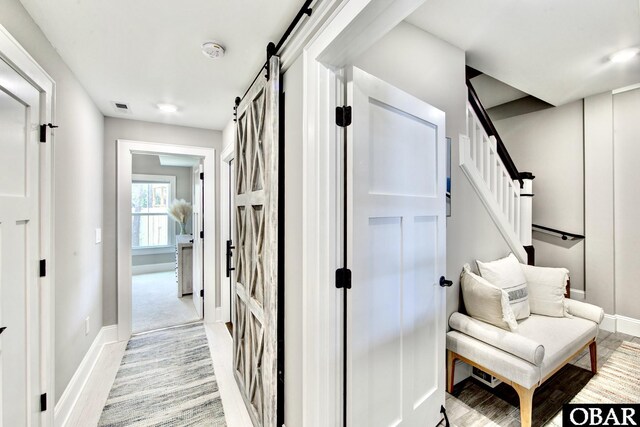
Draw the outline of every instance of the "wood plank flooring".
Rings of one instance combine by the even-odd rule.
[[[502,384],[492,389],[473,379],[468,379],[455,386],[453,395],[447,392],[445,405],[451,426],[464,427],[511,427],[520,426],[519,404],[517,395],[511,386]],[[539,388],[534,395],[533,412],[533,426],[561,427],[562,423],[560,411],[563,404],[571,400],[587,383],[592,376],[590,369],[590,358],[588,348]],[[600,331],[597,341],[598,345],[598,368],[602,366],[618,346],[624,341],[632,341],[640,343],[640,338],[620,333],[612,333],[605,331]]]

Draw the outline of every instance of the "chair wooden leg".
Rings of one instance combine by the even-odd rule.
[[[590,354],[591,370],[593,374],[597,374],[597,346],[596,341],[593,341],[589,346]]]
[[[453,393],[454,384],[455,362],[456,358],[454,352],[447,350],[447,392]]]
[[[529,389],[526,388],[517,384],[512,384],[517,393],[519,397],[520,405],[521,427],[530,427],[532,420],[532,410],[533,396],[536,388],[535,386]]]

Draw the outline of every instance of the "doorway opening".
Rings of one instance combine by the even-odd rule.
[[[132,333],[138,333],[202,320],[203,308],[201,298],[193,298],[193,288],[203,289],[202,263],[194,255],[201,252],[202,239],[194,239],[194,232],[202,218],[197,218],[202,200],[200,180],[200,157],[151,153],[133,153],[132,158],[131,206],[132,292]]]
[[[234,144],[229,144],[221,154],[220,170],[221,176],[220,182],[221,202],[221,254],[224,259],[221,260],[222,267],[220,276],[221,290],[222,320],[225,324],[231,336],[233,336],[233,305],[232,300],[233,288],[235,281],[235,261],[234,257],[235,241],[234,231],[235,229],[235,218],[233,206],[234,202],[235,186],[234,151]]]
[[[216,321],[215,280],[217,249],[215,244],[214,161],[215,153],[213,148],[207,148],[122,140],[118,140],[117,210],[118,288],[118,340],[128,340],[131,334],[202,320],[211,323]]]

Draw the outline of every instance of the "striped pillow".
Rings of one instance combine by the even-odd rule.
[[[517,320],[525,319],[530,316],[529,293],[526,278],[518,260],[512,253],[508,257],[491,262],[483,262],[476,260],[478,269],[482,277],[495,286],[501,288],[506,291],[509,297],[509,302]]]

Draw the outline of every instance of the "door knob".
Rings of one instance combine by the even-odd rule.
[[[0,335],[8,328],[6,327],[0,327]]]
[[[444,276],[441,276],[439,281],[439,285],[442,287],[449,287],[453,285],[453,282],[449,280],[446,280]]]

